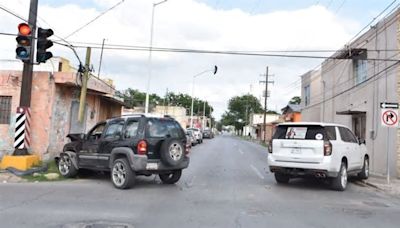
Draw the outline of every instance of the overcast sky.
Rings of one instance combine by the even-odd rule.
[[[393,0],[275,0],[170,0],[156,7],[153,47],[163,47],[228,51],[304,50],[335,50],[340,48]],[[163,96],[166,90],[191,94],[192,76],[217,65],[220,71],[214,76],[210,73],[203,74],[195,80],[195,96],[209,101],[216,109],[214,114],[218,119],[226,109],[228,100],[233,96],[251,93],[260,99],[263,85],[259,84],[260,74],[264,74],[267,65],[275,83],[271,86],[271,96],[268,103],[269,109],[280,110],[294,95],[300,95],[300,87],[299,76],[316,67],[323,60],[291,58],[258,57],[225,55],[153,52],[152,77],[150,91]],[[88,42],[101,43],[104,37],[107,44],[119,44],[141,46],[149,46],[152,0],[125,0],[123,3],[66,40],[73,42]],[[121,0],[39,0],[38,25],[44,28],[52,28],[58,36],[64,37]],[[145,91],[148,74],[148,52],[138,51],[104,50],[101,76],[113,79],[117,89],[125,89],[129,87]],[[0,60],[15,59],[15,37],[0,35]],[[29,0],[0,0],[0,5],[26,18],[29,11]],[[0,10],[0,32],[16,33],[20,20]],[[51,49],[54,55],[69,58],[75,66],[79,64],[70,49],[55,44]],[[92,62],[96,71],[98,70],[100,51],[94,50],[92,54]],[[79,58],[84,59],[84,49],[78,49]],[[326,55],[326,53],[312,53],[312,55]]]

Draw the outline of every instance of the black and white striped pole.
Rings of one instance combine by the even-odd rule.
[[[17,150],[27,150],[30,146],[30,122],[31,116],[29,107],[18,107],[17,109],[16,118],[15,133],[14,144],[14,148]]]

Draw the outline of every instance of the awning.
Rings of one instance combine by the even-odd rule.
[[[339,115],[353,115],[366,114],[366,112],[364,111],[357,111],[347,110],[345,111],[337,111],[336,114]]]

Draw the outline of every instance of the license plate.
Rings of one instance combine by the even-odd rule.
[[[293,149],[292,149],[291,153],[294,154],[301,154],[301,149],[297,148]]]
[[[158,164],[156,163],[147,163],[146,168],[148,170],[157,170],[158,168]]]

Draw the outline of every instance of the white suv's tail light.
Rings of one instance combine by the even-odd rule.
[[[272,139],[268,144],[268,153],[272,153]]]
[[[332,153],[332,145],[330,141],[324,141],[324,156],[330,156]]]

